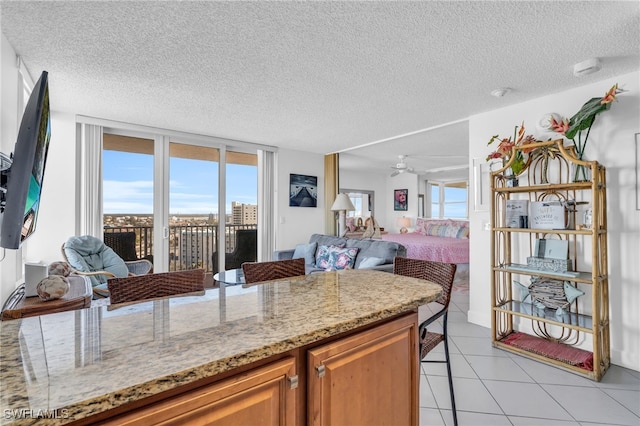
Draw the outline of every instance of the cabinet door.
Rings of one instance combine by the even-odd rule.
[[[417,314],[412,314],[363,332],[308,351],[308,424],[316,425],[416,425],[418,418],[418,389],[419,375],[417,351]]]
[[[295,362],[293,356],[208,386],[185,393],[112,420],[109,424],[126,425],[245,425],[257,426],[268,425],[293,425],[295,420],[295,392],[290,387],[288,378],[295,374]]]

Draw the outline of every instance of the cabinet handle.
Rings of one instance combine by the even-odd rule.
[[[298,386],[298,375],[294,375],[289,377],[288,378],[290,385],[290,389],[296,389]]]
[[[324,365],[320,365],[315,367],[316,370],[319,378],[320,378],[324,377],[325,373],[325,367]]]

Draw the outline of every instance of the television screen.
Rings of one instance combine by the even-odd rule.
[[[0,210],[1,214],[0,237],[0,246],[9,249],[17,249],[23,241],[35,231],[40,203],[41,192],[50,138],[50,113],[49,106],[48,73],[43,71],[31,94],[26,106],[20,126],[10,167],[2,172]]]

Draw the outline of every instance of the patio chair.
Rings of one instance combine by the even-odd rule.
[[[230,253],[225,253],[225,269],[227,270],[240,268],[244,262],[256,262],[257,258],[257,229],[241,229],[236,231],[236,242],[234,251]],[[216,250],[212,256],[213,273],[219,272],[218,253]]]
[[[137,243],[137,236],[136,232],[130,231],[126,232],[104,232],[103,239],[106,245],[111,248],[125,261],[134,261],[142,259],[148,260],[153,264],[153,255],[147,255],[139,258],[136,247]]]
[[[284,260],[261,262],[247,262],[242,264],[242,267],[246,284],[265,281],[305,275],[305,259],[302,258]]]
[[[73,274],[89,276],[93,289],[94,297],[108,297],[107,279],[109,278],[148,274],[153,266],[148,260],[125,261],[101,240],[93,236],[86,235],[70,237],[62,246],[61,250],[64,261],[68,263]]]
[[[177,295],[196,294],[204,294],[204,269],[191,270],[149,274],[140,276],[133,276],[121,278],[111,278],[107,280],[107,285],[110,296],[110,304],[118,304],[160,298]]]
[[[423,279],[440,285],[443,289],[441,296],[434,301],[442,306],[438,311],[419,325],[419,355],[422,362],[446,363],[454,425],[458,425],[452,376],[448,343],[447,326],[448,310],[456,267],[455,264],[436,262],[409,258],[395,257],[394,262],[394,274]],[[437,346],[440,342],[444,342],[445,360],[424,360],[428,353]],[[438,318],[442,318],[442,333],[429,331],[428,327]]]

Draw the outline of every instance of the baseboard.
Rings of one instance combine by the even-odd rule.
[[[468,322],[484,327],[491,328],[491,316],[486,311],[488,310],[477,311],[469,310],[467,313]]]
[[[626,351],[624,352],[617,350],[611,350],[611,363],[621,367],[640,372],[640,353],[631,353]]]

